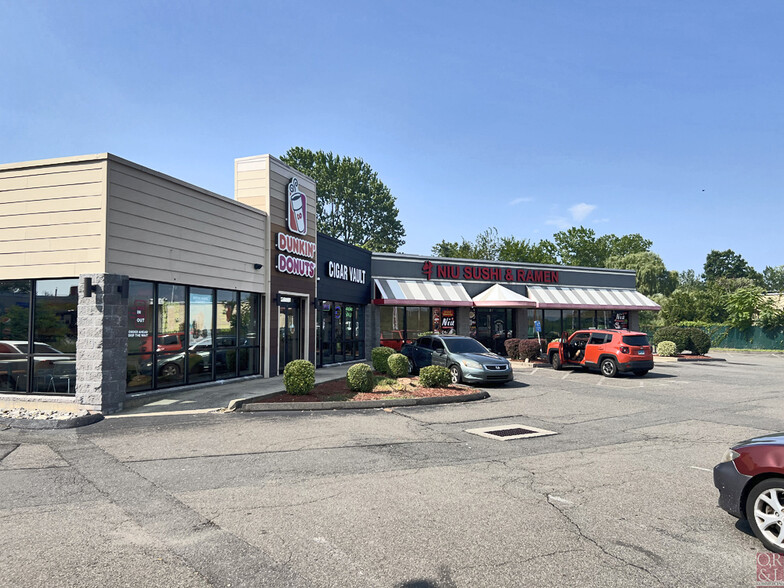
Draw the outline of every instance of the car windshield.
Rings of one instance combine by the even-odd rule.
[[[470,338],[466,338],[462,339],[446,339],[444,342],[448,350],[452,353],[488,353],[489,351],[482,344],[475,340]]]
[[[635,346],[645,346],[649,345],[648,339],[646,335],[627,335],[622,338],[624,344]]]

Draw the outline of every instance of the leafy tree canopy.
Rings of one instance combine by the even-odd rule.
[[[317,185],[318,230],[348,243],[379,252],[395,252],[404,242],[405,231],[398,217],[399,211],[395,205],[396,199],[371,167],[360,158],[343,157],[319,150],[315,152],[301,147],[292,147],[281,157],[282,161],[314,179]]]
[[[706,257],[706,261],[704,265],[704,275],[706,282],[714,281],[720,278],[749,278],[757,280],[761,279],[760,274],[744,260],[742,256],[729,249],[724,251],[712,250]]]
[[[528,240],[519,240],[514,237],[499,237],[497,228],[491,227],[477,235],[475,241],[470,241],[464,238],[459,242],[442,241],[433,246],[432,251],[435,256],[470,259],[476,259],[539,263],[556,263],[555,246],[547,240],[543,240],[536,244]]]
[[[659,293],[667,295],[671,294],[678,284],[678,272],[668,271],[660,256],[650,251],[645,251],[619,256],[615,255],[610,257],[607,262],[608,267],[620,269],[636,270],[636,288],[642,293],[649,296]]]
[[[777,292],[781,293],[784,292],[784,265],[781,265],[773,267],[767,265],[763,272],[763,282],[765,289],[769,292]]]

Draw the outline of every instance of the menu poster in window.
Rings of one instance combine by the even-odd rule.
[[[455,310],[450,308],[446,308],[441,310],[441,317],[440,330],[442,334],[455,334]]]
[[[614,324],[613,328],[626,330],[629,328],[628,319],[628,311],[619,311],[614,313],[614,317],[613,322]]]
[[[439,308],[432,308],[432,331],[436,333],[440,333],[441,309]]]
[[[469,330],[469,336],[476,338],[477,332],[476,313],[476,309],[472,307],[469,314],[469,319],[470,323]]]

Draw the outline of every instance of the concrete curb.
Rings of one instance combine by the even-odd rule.
[[[37,430],[69,429],[89,425],[103,420],[104,416],[100,413],[95,413],[69,419],[30,419],[0,418],[0,426],[5,426],[16,429]]]
[[[235,411],[240,412],[300,411],[348,409],[369,409],[432,405],[465,402],[480,400],[491,397],[488,392],[482,390],[475,393],[456,396],[433,397],[421,398],[362,401],[342,401],[318,402],[254,403],[252,399],[246,399],[239,406],[235,405]]]

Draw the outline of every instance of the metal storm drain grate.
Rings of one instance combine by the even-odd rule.
[[[552,435],[556,435],[556,432],[546,430],[534,427],[514,424],[503,426],[496,426],[473,429],[465,430],[469,433],[488,438],[505,441],[507,440],[531,438]]]

